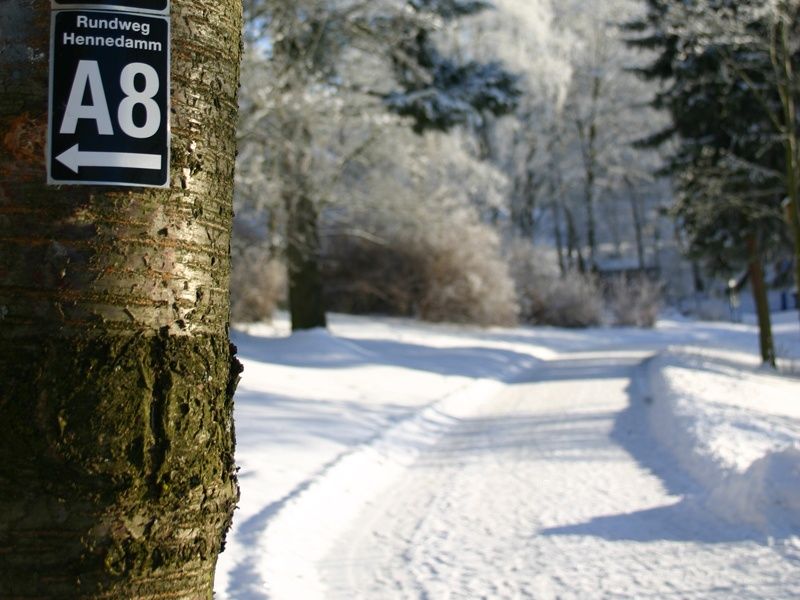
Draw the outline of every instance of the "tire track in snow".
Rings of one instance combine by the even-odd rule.
[[[251,545],[247,558],[238,565],[237,581],[229,590],[231,597],[241,600],[263,600],[277,598],[312,600],[327,597],[314,564],[326,555],[339,535],[343,533],[373,499],[402,475],[424,449],[433,445],[444,432],[452,428],[459,414],[471,411],[499,391],[506,384],[493,380],[476,380],[424,409],[381,434],[337,458],[313,478],[302,484],[282,500],[258,515],[250,536]]]
[[[620,417],[627,412],[632,379],[643,356],[580,355],[544,365],[533,382],[509,386],[475,415],[466,415],[399,475],[385,492],[367,504],[325,558],[318,563],[319,597],[333,600],[430,598],[434,599],[575,598],[792,598],[800,596],[800,577],[793,565],[747,531],[726,525],[668,491],[662,481],[642,465],[652,465],[653,443],[640,431],[629,430],[630,439],[621,445]]]

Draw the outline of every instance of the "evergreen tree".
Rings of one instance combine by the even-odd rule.
[[[448,20],[474,14],[490,7],[490,3],[471,0],[410,0],[409,4],[422,18],[407,22],[402,40],[392,51],[395,74],[402,90],[387,95],[385,101],[390,110],[413,119],[413,130],[419,134],[427,130],[447,131],[458,125],[479,125],[485,115],[499,116],[511,113],[516,109],[521,93],[517,77],[507,71],[497,62],[481,63],[472,61],[462,64],[440,53],[433,39],[433,16]]]
[[[721,20],[744,18],[756,2],[736,2],[713,0],[686,3],[675,0],[647,0],[648,10],[645,18],[627,26],[636,36],[630,41],[633,45],[658,51],[658,56],[649,67],[639,71],[643,77],[660,80],[665,84],[653,101],[653,106],[669,111],[673,125],[655,136],[643,141],[643,145],[658,145],[668,140],[675,141],[669,162],[663,172],[676,176],[678,199],[674,211],[689,235],[691,252],[718,270],[730,272],[747,265],[759,317],[762,360],[774,365],[775,357],[762,264],[769,254],[785,244],[786,228],[782,220],[781,172],[785,155],[780,144],[774,143],[774,130],[763,104],[777,104],[778,92],[769,82],[769,56],[760,54],[748,38],[725,35],[710,25]],[[755,19],[748,22],[748,29],[757,36],[766,35],[764,20]]]

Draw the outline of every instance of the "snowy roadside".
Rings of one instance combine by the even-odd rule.
[[[215,584],[216,597],[222,600],[261,600],[272,597],[294,598],[321,587],[313,567],[339,533],[404,469],[457,420],[470,416],[516,377],[533,372],[542,361],[581,357],[581,353],[599,352],[608,357],[638,353],[643,357],[673,348],[649,362],[647,383],[652,389],[651,429],[687,472],[711,489],[706,500],[735,520],[749,519],[763,528],[788,527],[786,518],[764,504],[780,496],[790,508],[797,499],[797,484],[775,491],[768,486],[785,481],[785,474],[798,466],[790,449],[800,443],[800,415],[765,408],[757,399],[774,396],[773,404],[785,406],[800,395],[800,382],[757,371],[753,352],[756,342],[753,324],[699,323],[678,319],[663,320],[655,330],[612,329],[566,330],[547,328],[492,329],[426,324],[401,319],[334,316],[329,331],[318,330],[291,335],[285,315],[271,325],[240,326],[233,334],[246,370],[236,398],[237,455],[242,495],[225,551],[220,557]],[[800,357],[800,343],[796,315],[783,315],[776,324],[776,336],[784,357]],[[747,497],[744,507],[736,499]]]
[[[655,439],[673,455],[681,466],[700,486],[706,509],[732,522],[749,525],[768,535],[780,536],[800,532],[800,381],[761,369],[755,355],[706,347],[680,346],[667,349],[647,364],[651,397],[650,424]]]
[[[239,327],[233,336],[246,370],[236,398],[237,454],[242,495],[225,552],[220,556],[215,583],[217,599],[256,600],[274,596],[295,597],[292,587],[304,578],[302,589],[314,589],[312,561],[327,550],[327,544],[377,491],[450,425],[449,421],[492,397],[498,388],[555,354],[529,340],[482,339],[460,327],[423,325],[396,319],[333,317],[330,332],[319,330],[290,335],[287,319],[281,315],[274,324]]]

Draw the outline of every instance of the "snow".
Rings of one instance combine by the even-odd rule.
[[[674,455],[685,471],[706,487],[708,509],[733,522],[745,522],[766,531],[784,526],[800,531],[800,400],[797,382],[757,368],[759,363],[751,355],[728,351],[685,347],[668,349],[649,364],[650,388],[655,398],[654,408],[651,412],[651,427],[661,444]]]
[[[215,579],[216,598],[239,600],[271,598],[557,598],[672,596],[690,598],[798,597],[800,586],[800,381],[760,369],[754,354],[757,340],[753,324],[701,323],[679,318],[664,319],[654,331],[626,329],[563,330],[548,328],[486,329],[422,324],[404,320],[334,316],[330,328],[291,335],[285,315],[271,325],[242,326],[233,334],[246,370],[236,398],[237,451],[242,497]],[[776,336],[786,371],[795,368],[800,349],[796,312],[776,318]]]

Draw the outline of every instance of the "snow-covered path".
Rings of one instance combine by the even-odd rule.
[[[643,353],[605,354],[569,355],[540,367],[533,381],[508,386],[472,416],[462,419],[368,506],[317,567],[319,580],[326,585],[325,599],[390,599],[615,598],[800,598],[799,563],[768,544],[755,532],[722,523],[680,496],[693,484],[683,481],[638,423],[646,398],[638,391],[636,379]]]

